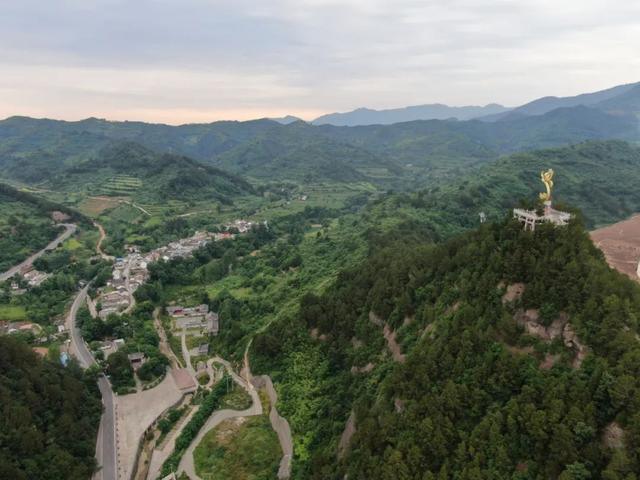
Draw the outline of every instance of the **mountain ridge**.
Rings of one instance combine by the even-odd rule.
[[[311,121],[312,125],[320,125],[329,124],[337,126],[382,125],[419,120],[426,120],[435,119],[444,120],[454,118],[458,120],[468,120],[482,116],[490,115],[509,111],[509,108],[495,103],[488,104],[484,106],[466,106],[454,107],[439,103],[435,103],[379,110],[363,107],[347,112],[338,112],[323,115]]]

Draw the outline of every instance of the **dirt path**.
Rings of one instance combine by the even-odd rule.
[[[143,213],[149,216],[152,216],[151,213],[142,207],[130,201],[124,200],[123,199],[122,203],[126,203],[139,210]]]
[[[94,221],[93,224],[99,231],[100,235],[99,239],[96,245],[96,253],[102,258],[106,260],[112,260],[115,258],[112,256],[110,256],[104,253],[102,249],[102,244],[106,237],[106,232],[102,225]]]
[[[195,380],[195,371],[192,365],[191,361],[191,357],[186,341],[186,331],[184,328],[181,332],[181,342],[182,354],[186,364],[186,368]]]
[[[168,358],[172,368],[183,368],[182,362],[178,358],[170,347],[165,330],[163,326],[159,317],[160,309],[156,308],[153,313],[153,317],[154,325],[155,329],[159,336],[159,348],[161,352]]]

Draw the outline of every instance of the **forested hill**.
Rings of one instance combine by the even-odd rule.
[[[156,201],[171,198],[187,200],[194,199],[215,199],[224,203],[230,203],[235,196],[253,194],[253,187],[245,180],[237,176],[181,155],[156,153],[134,142],[112,142],[99,151],[95,158],[66,168],[46,182],[47,186],[57,190],[77,191],[82,190],[89,194],[128,195],[135,199]]]
[[[245,122],[223,122],[177,126],[147,124],[139,122],[111,122],[95,119],[70,122],[13,117],[0,122],[0,174],[32,183],[43,180],[65,166],[79,164],[94,157],[110,141],[134,141],[156,151],[183,155],[234,172],[264,179],[299,180],[307,175],[309,181],[344,179],[357,181],[365,179],[388,186],[390,179],[403,179],[407,185],[417,177],[433,179],[460,173],[466,168],[494,158],[498,155],[537,148],[557,146],[589,140],[617,139],[640,140],[639,120],[634,113],[613,105],[606,111],[578,105],[551,110],[540,115],[515,115],[496,122],[433,120],[356,127],[314,126],[299,121],[284,125],[268,119]]]
[[[363,265],[340,274],[335,284],[320,296],[306,295],[298,314],[272,325],[268,331],[255,339],[253,365],[272,373],[280,387],[284,413],[290,420],[296,441],[296,478],[405,479],[492,479],[496,478],[631,479],[640,469],[640,377],[637,370],[640,350],[637,319],[640,315],[640,287],[609,268],[578,221],[565,228],[545,227],[525,233],[517,222],[510,220],[480,228],[439,245],[399,238],[367,259]],[[352,411],[356,433],[351,438],[342,431]]]
[[[461,175],[455,182],[431,187],[417,193],[390,197],[372,208],[401,212],[404,205],[425,210],[431,224],[436,225],[439,232],[452,233],[479,225],[479,212],[485,212],[489,219],[498,220],[509,210],[525,199],[536,199],[543,186],[540,180],[540,171],[552,167],[555,172],[554,203],[579,209],[589,227],[611,223],[623,219],[640,210],[640,191],[637,187],[640,183],[640,148],[622,141],[593,141],[570,146],[515,154],[501,158],[465,175]]]
[[[94,455],[95,441],[102,408],[95,382],[86,380],[78,366],[72,363],[67,369],[60,365],[58,359],[54,361],[42,360],[27,346],[16,338],[5,336],[0,339],[0,478],[15,480],[35,480],[82,479],[90,478],[96,467]]]

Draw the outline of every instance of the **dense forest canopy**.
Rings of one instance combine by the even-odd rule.
[[[297,478],[374,478],[449,478],[472,479],[494,478],[631,479],[640,468],[637,452],[640,445],[640,393],[635,360],[640,354],[640,345],[636,338],[640,308],[640,288],[609,268],[578,221],[566,228],[542,227],[533,235],[512,221],[487,226],[439,245],[396,243],[381,249],[361,266],[341,274],[335,285],[321,297],[305,296],[300,313],[255,339],[256,363],[277,374],[282,385],[283,401],[291,405],[292,428],[306,440],[296,445],[300,460]],[[564,337],[541,338],[527,332],[520,321],[525,312],[535,317],[542,329],[561,321]],[[355,410],[357,430],[347,454],[336,464],[338,440],[351,409]],[[394,362],[387,353],[382,330],[372,319],[395,331],[406,362]],[[511,301],[503,301],[508,285],[524,284],[524,295]],[[605,432],[619,428],[624,441],[605,444]],[[312,384],[313,398],[303,395],[296,383]],[[314,329],[324,337],[315,340],[306,333]],[[564,341],[571,330],[576,335],[572,344]],[[304,414],[299,410],[312,406],[315,411]],[[369,362],[373,369],[356,373]]]
[[[72,362],[65,368],[55,359],[42,359],[19,340],[11,337],[0,337],[0,479],[32,480],[89,479],[97,465],[94,458],[95,440],[102,407],[95,382],[86,378],[76,363]]]

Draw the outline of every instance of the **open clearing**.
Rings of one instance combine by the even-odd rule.
[[[88,216],[95,217],[99,216],[105,210],[118,206],[123,198],[115,197],[97,196],[95,197],[88,197],[81,202],[79,206],[80,211]]]
[[[603,252],[610,266],[627,275],[634,280],[638,280],[638,266],[640,259],[640,215],[635,215],[629,219],[619,222],[612,225],[595,230],[591,233],[591,237],[595,245],[599,247]]]
[[[277,478],[277,474],[281,453],[277,437],[273,431],[266,414],[254,417],[237,417],[222,422],[219,426],[207,433],[194,452],[197,474],[204,480],[237,480],[250,478],[261,479],[268,479]]]
[[[22,320],[26,319],[26,312],[23,306],[9,305],[0,305],[0,321],[13,321]]]

